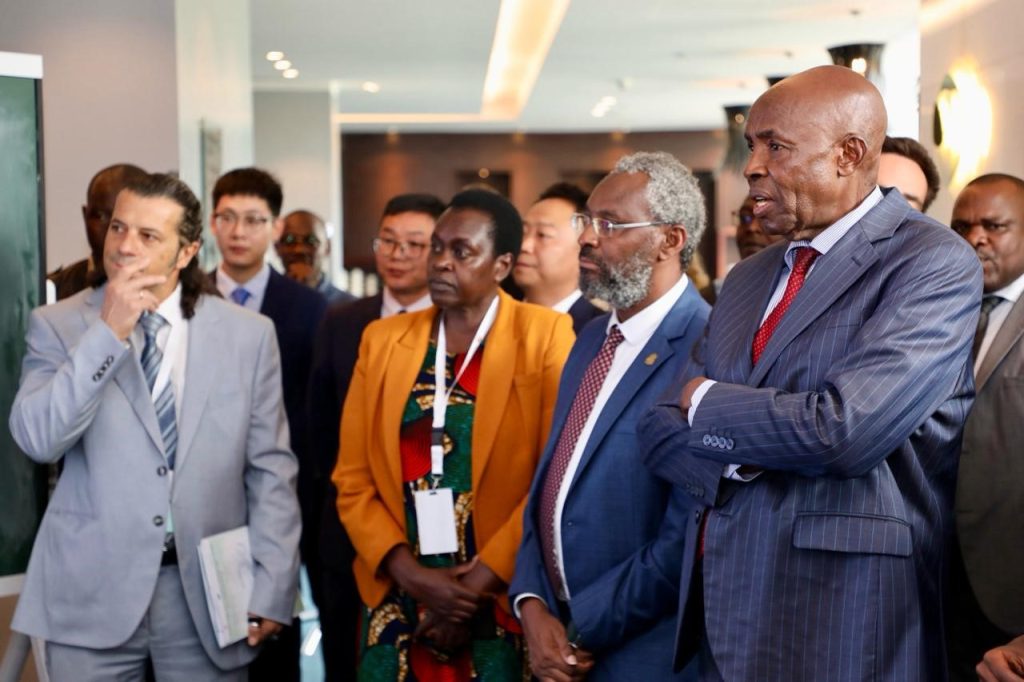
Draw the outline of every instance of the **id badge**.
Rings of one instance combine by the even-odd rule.
[[[456,553],[458,549],[458,541],[456,529],[453,494],[451,488],[439,488],[435,489],[414,491],[414,498],[420,554],[427,555]]]

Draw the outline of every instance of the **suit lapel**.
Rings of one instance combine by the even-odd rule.
[[[421,368],[428,345],[434,316],[436,309],[431,308],[421,313],[407,313],[409,325],[399,336],[383,366],[372,368],[375,373],[384,375],[376,391],[371,391],[367,395],[378,395],[381,408],[381,421],[384,440],[384,452],[389,454],[386,459],[396,490],[401,490],[402,478],[400,441],[402,418],[408,398]]]
[[[177,468],[179,472],[190,459],[189,450],[196,433],[212,388],[216,383],[219,365],[215,354],[225,346],[221,341],[222,334],[220,321],[215,309],[208,305],[201,299],[194,316],[189,322],[188,337],[188,349],[186,363],[184,393],[182,397],[182,413],[178,418],[179,443],[178,448],[179,455]]]
[[[696,309],[699,295],[692,283],[688,283],[687,288],[637,356],[605,404],[589,436],[579,464],[573,478],[573,486],[580,477],[609,431],[645,384],[677,351],[671,342],[684,334],[687,326]]]
[[[494,324],[486,338],[482,360],[479,385],[486,390],[480,390],[474,411],[472,438],[472,478],[473,490],[477,489],[488,460],[511,393],[514,374],[517,366],[520,341],[517,330],[513,322],[515,301],[499,290],[499,308]]]
[[[1024,295],[1013,306],[1004,322],[1001,326],[981,363],[976,380],[976,388],[979,393],[997,367],[1010,351],[1013,346],[1024,336]]]
[[[872,216],[870,212],[862,221],[854,225],[829,252],[817,260],[805,283],[776,328],[750,376],[749,385],[758,386],[786,347],[805,329],[828,310],[879,258],[861,224]]]
[[[133,356],[132,360],[123,364],[114,377],[115,382],[123,393],[154,444],[162,454],[164,445],[152,400],[134,345],[129,351]],[[105,285],[92,291],[87,297],[87,306],[82,309],[83,321],[88,328],[99,318],[99,312],[104,299]]]

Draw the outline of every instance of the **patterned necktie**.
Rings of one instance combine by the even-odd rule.
[[[985,295],[982,300],[981,309],[978,321],[977,329],[972,348],[972,357],[977,360],[988,326],[991,311],[1003,301],[1004,299],[996,295]]]
[[[762,324],[755,335],[752,348],[752,360],[755,366],[757,362],[786,311],[802,286],[807,273],[819,252],[811,247],[797,247],[794,264],[783,295],[781,299]]]
[[[144,313],[140,319],[145,338],[141,361],[142,368],[151,394],[163,359],[163,354],[156,342],[157,332],[169,323],[157,313]],[[174,469],[177,441],[177,434],[173,387],[169,380],[154,402],[157,418],[164,444],[168,468]]]
[[[558,495],[578,440],[608,373],[616,350],[624,338],[616,324],[611,328],[601,349],[588,366],[573,402],[558,440],[542,486],[540,501],[539,519],[541,527],[541,541],[545,566],[552,586],[557,592],[561,592],[561,580],[555,550],[555,514]]]
[[[242,306],[244,306],[247,301],[252,295],[248,290],[243,287],[236,287],[230,294],[230,298],[236,303]]]

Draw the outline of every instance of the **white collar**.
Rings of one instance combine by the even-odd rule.
[[[582,295],[581,289],[576,288],[570,295],[551,306],[552,309],[561,313],[568,313],[570,309]]]
[[[414,312],[428,308],[432,305],[432,301],[428,292],[407,306],[398,301],[388,287],[384,286],[382,297],[381,317],[386,318],[403,311],[408,312]]]
[[[689,280],[684,273],[680,278],[670,289],[657,299],[625,321],[619,323],[617,310],[612,312],[607,325],[608,329],[617,324],[627,344],[645,343],[685,291]]]

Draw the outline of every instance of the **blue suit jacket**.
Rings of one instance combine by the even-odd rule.
[[[637,420],[677,376],[704,327],[710,309],[690,282],[606,403],[585,448],[563,509],[561,532],[564,561],[571,596],[570,613],[586,648],[596,654],[597,663],[588,680],[676,679],[671,670],[675,615],[685,529],[693,512],[691,499],[645,469],[640,461],[636,433]],[[511,594],[533,593],[541,595],[555,612],[555,591],[545,573],[539,536],[538,509],[540,490],[556,444],[584,374],[603,343],[608,317],[604,314],[584,327],[563,370],[551,433],[531,490]]]
[[[945,680],[940,589],[951,526],[953,488],[963,424],[974,394],[969,356],[981,292],[980,264],[965,242],[949,229],[912,210],[898,192],[892,190],[816,264],[754,367],[751,363],[751,342],[781,271],[785,244],[776,245],[737,265],[727,279],[711,316],[702,355],[707,367],[689,367],[682,380],[702,374],[718,381],[698,404],[692,429],[677,406],[666,400],[641,423],[647,465],[710,507],[703,560],[703,622],[686,609],[695,551],[691,541],[684,556],[678,664],[693,655],[703,628],[708,640],[701,657],[703,672],[709,654],[726,680]],[[758,466],[764,473],[746,485],[721,479],[722,466],[731,463]]]

